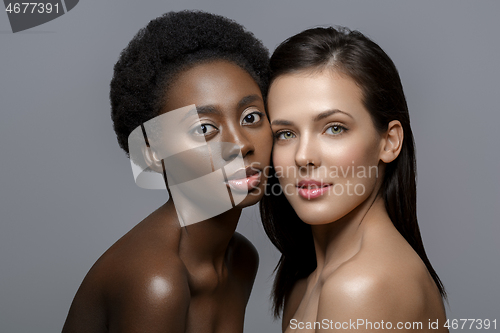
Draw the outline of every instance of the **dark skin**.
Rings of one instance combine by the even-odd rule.
[[[242,208],[257,203],[263,195],[266,181],[263,174],[260,183],[250,191],[245,199],[234,208],[210,219],[181,228],[177,216],[174,203],[171,199],[132,229],[105,252],[89,271],[76,295],[63,328],[63,332],[239,332],[243,331],[244,314],[258,267],[258,253],[251,243],[243,236],[235,232]],[[240,147],[246,166],[264,169],[270,162],[272,135],[265,111],[261,92],[257,84],[247,72],[235,64],[225,61],[214,61],[196,65],[180,74],[169,89],[164,112],[192,104],[199,106],[212,106],[215,112],[198,116],[202,123],[209,124],[205,141],[233,142]]]

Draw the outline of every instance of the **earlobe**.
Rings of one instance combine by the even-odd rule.
[[[385,163],[389,163],[395,160],[398,156],[401,150],[404,137],[404,133],[401,124],[398,120],[392,120],[388,125],[387,131],[384,136],[385,138],[381,153],[380,159]]]

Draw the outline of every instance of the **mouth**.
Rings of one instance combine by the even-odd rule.
[[[240,169],[235,172],[227,178],[227,183],[231,189],[235,190],[239,192],[248,192],[258,187],[261,181],[261,174],[262,174],[261,170],[253,168],[249,166],[244,169]]]
[[[330,189],[333,184],[329,183],[325,183],[320,181],[310,180],[304,180],[299,182],[296,186],[298,190],[299,195],[304,198],[310,200],[319,197],[330,190]]]

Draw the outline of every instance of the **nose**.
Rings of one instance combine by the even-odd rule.
[[[223,142],[227,142],[234,143],[234,145],[224,145],[222,149],[222,156],[224,160],[229,161],[237,157],[241,150],[242,158],[253,152],[255,149],[253,142],[250,139],[248,133],[245,133],[245,130],[241,128],[231,128],[226,130],[222,137]]]
[[[299,141],[295,155],[295,162],[298,167],[317,167],[321,165],[321,155],[319,151],[319,148],[317,144],[315,144],[314,139],[307,135],[300,137]]]

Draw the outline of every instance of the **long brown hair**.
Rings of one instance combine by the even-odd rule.
[[[421,258],[435,282],[442,297],[446,298],[446,293],[442,283],[427,257],[423,245],[417,221],[416,206],[416,166],[414,142],[407,105],[398,71],[390,58],[379,46],[361,33],[344,28],[329,27],[308,29],[286,40],[277,47],[271,58],[271,82],[281,75],[306,70],[319,71],[325,69],[333,69],[353,79],[361,88],[363,95],[363,104],[370,114],[376,128],[381,132],[387,130],[388,123],[393,120],[399,120],[405,133],[400,155],[392,162],[387,164],[380,193],[383,197],[388,214],[396,228]],[[275,269],[276,275],[272,293],[274,316],[279,317],[282,311],[285,300],[297,280],[308,276],[316,267],[316,258],[310,225],[301,221],[282,192],[278,195],[272,193],[280,183],[272,170],[268,182],[266,194],[260,204],[261,216],[266,234],[281,253],[281,257]]]

